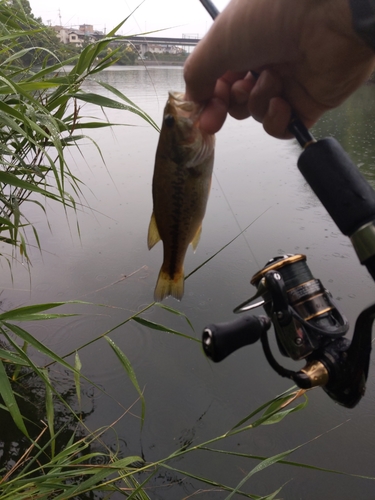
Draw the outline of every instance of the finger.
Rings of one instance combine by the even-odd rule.
[[[227,72],[224,76],[217,81],[213,93],[213,97],[209,99],[201,115],[199,125],[200,129],[205,131],[210,134],[214,134],[221,128],[225,121],[228,111],[230,100],[230,95],[232,84],[238,79],[243,79],[246,73],[242,72],[238,73],[232,72]],[[188,94],[187,99],[191,98]]]
[[[213,93],[214,97],[208,100],[201,114],[199,124],[200,129],[203,130],[209,134],[214,134],[221,128],[225,121],[229,105],[230,84],[224,79],[219,79],[216,83]]]
[[[220,130],[224,123],[227,115],[227,107],[223,101],[216,98],[212,98],[207,104],[201,115],[199,123],[199,128],[209,134],[214,134]]]
[[[276,138],[281,139],[289,139],[294,136],[289,132],[288,128],[291,118],[292,111],[290,105],[286,101],[279,97],[275,97],[270,100],[268,109],[264,116],[263,121],[263,126],[265,131],[270,135]]]
[[[248,108],[248,103],[251,91],[252,91],[256,83],[256,78],[249,72],[245,77],[245,78],[235,81],[231,87],[230,96],[229,110],[229,114],[235,119],[240,120],[250,117],[250,112]]]
[[[250,93],[248,104],[248,109],[251,114],[257,121],[262,122],[269,108],[271,99],[282,96],[283,92],[283,86],[282,79],[275,73],[270,70],[263,70]]]

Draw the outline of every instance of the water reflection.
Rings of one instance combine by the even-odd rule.
[[[375,126],[374,122],[375,110],[375,102],[374,97],[375,89],[373,84],[368,84],[360,89],[355,96],[347,101],[344,105],[337,109],[329,112],[325,118],[314,127],[314,131],[317,136],[334,136],[342,145],[360,169],[360,170],[375,188]]]

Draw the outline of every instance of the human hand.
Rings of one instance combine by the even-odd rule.
[[[210,133],[215,133],[221,128],[228,113],[239,120],[251,116],[262,123],[267,133],[278,138],[291,138],[288,128],[292,108],[309,129],[324,112],[339,105],[368,78],[375,65],[375,56],[372,51],[353,30],[348,0],[232,0],[227,7],[218,17],[209,31],[186,61],[184,71],[187,98],[207,103],[201,116],[200,127]],[[260,73],[259,79],[255,79],[249,70]]]

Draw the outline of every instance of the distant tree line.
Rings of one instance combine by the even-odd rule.
[[[172,61],[176,61],[183,62],[187,59],[188,55],[189,54],[185,51],[183,52],[178,54],[168,53],[163,53],[145,52],[144,57],[152,61],[152,60],[159,61],[166,61],[164,62]]]

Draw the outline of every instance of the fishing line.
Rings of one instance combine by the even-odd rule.
[[[244,230],[242,229],[234,212],[229,202],[228,198],[227,198],[223,189],[219,181],[217,174],[214,171],[214,176],[218,185],[227,204],[231,213],[232,213],[234,219],[237,225],[237,226],[241,233],[252,256],[254,260],[256,265],[259,267],[259,263],[258,263],[254,253],[252,250],[248,241],[245,234],[245,231],[247,228]]]
[[[265,210],[259,215],[238,234],[228,242],[216,252],[207,259],[188,274],[184,277],[185,281],[187,279],[214,258],[221,252],[231,244],[242,234],[268,211],[271,207],[269,207]]]

